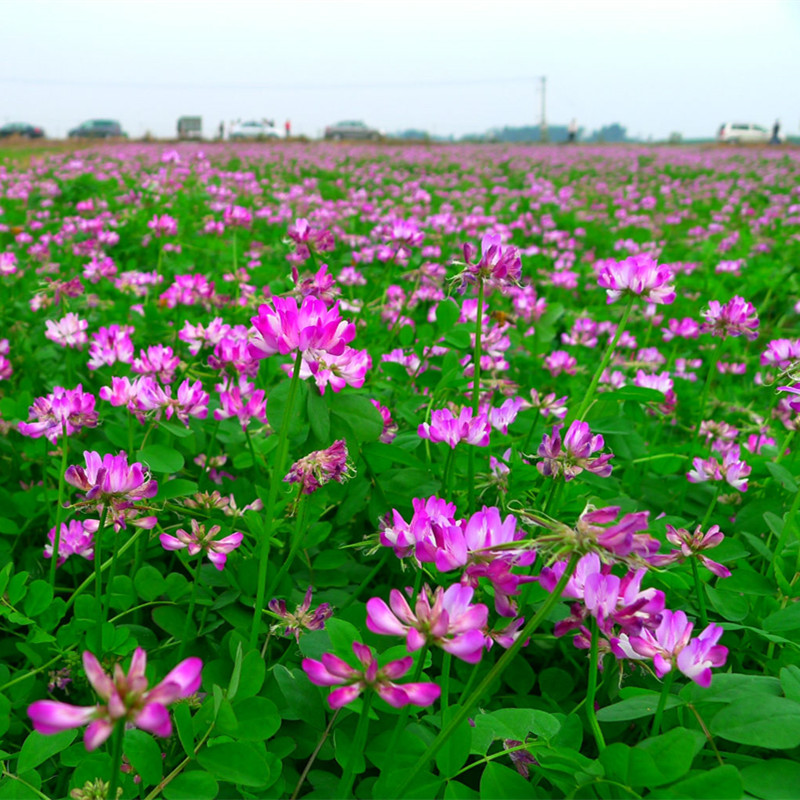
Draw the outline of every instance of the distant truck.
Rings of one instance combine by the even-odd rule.
[[[183,140],[188,139],[198,139],[202,138],[202,118],[198,116],[185,116],[178,119],[177,124],[177,130],[178,138]]]

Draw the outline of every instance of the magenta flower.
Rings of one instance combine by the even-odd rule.
[[[125,452],[115,456],[108,453],[101,457],[99,453],[92,451],[84,451],[85,467],[72,465],[67,468],[64,477],[66,482],[87,493],[82,505],[91,508],[100,508],[106,506],[117,512],[130,508],[135,502],[154,497],[158,489],[157,481],[151,479],[149,474],[139,461],[129,465]]]
[[[88,560],[94,560],[94,535],[99,527],[99,520],[70,520],[69,523],[61,523],[61,535],[59,539],[57,566],[61,566],[70,556],[75,555]],[[52,527],[47,536],[48,542],[44,548],[44,557],[52,558],[54,549],[56,528]]]
[[[341,686],[329,694],[328,703],[332,709],[340,708],[356,699],[365,689],[372,689],[385,701],[397,709],[408,705],[429,706],[441,695],[440,687],[433,683],[408,683],[401,686],[393,682],[408,673],[413,664],[413,657],[408,657],[390,662],[380,669],[370,648],[355,641],[352,646],[362,669],[356,669],[331,653],[322,654],[321,661],[307,658],[302,661],[302,667],[313,684],[320,686]]]
[[[720,578],[730,577],[731,573],[725,566],[708,558],[702,551],[717,547],[724,539],[724,535],[720,530],[718,525],[711,526],[704,535],[699,524],[693,534],[684,528],[676,529],[673,525],[666,524],[666,537],[669,542],[679,548],[668,554],[654,555],[648,558],[649,562],[655,566],[664,566],[674,563],[681,563],[688,558],[696,557],[700,563]]]
[[[284,636],[294,636],[299,643],[301,631],[323,630],[325,621],[332,616],[333,610],[329,603],[322,603],[315,609],[311,611],[312,587],[309,586],[301,604],[297,606],[293,613],[288,612],[285,601],[277,599],[270,600],[268,606],[271,612],[282,619],[286,624],[283,632]]]
[[[465,268],[461,274],[462,282],[473,283],[480,279],[486,280],[497,286],[514,285],[520,281],[521,275],[521,259],[519,250],[511,245],[503,244],[500,234],[488,233],[483,236],[481,243],[481,257],[477,262],[473,263],[477,255],[477,250],[472,243],[464,243],[463,248],[465,262]]]
[[[130,326],[122,326],[114,324],[107,327],[102,327],[92,335],[92,341],[89,347],[89,356],[88,369],[94,370],[106,365],[111,365],[117,362],[130,363],[134,356],[134,348],[129,335],[134,332],[134,328]]]
[[[433,442],[445,442],[453,448],[462,441],[481,447],[488,447],[490,440],[491,426],[486,412],[482,412],[473,417],[472,409],[468,407],[462,407],[457,418],[450,409],[439,409],[432,412],[430,423],[421,423],[418,428],[418,435]]]
[[[174,536],[164,533],[158,537],[165,550],[172,551],[187,549],[190,556],[194,556],[201,552],[206,554],[210,562],[220,571],[225,567],[227,555],[240,546],[244,535],[238,531],[220,539],[216,538],[222,528],[218,525],[213,525],[207,532],[205,526],[192,519],[191,524],[191,533],[179,528]]]
[[[700,328],[701,333],[710,333],[714,336],[725,337],[729,336],[736,337],[743,335],[750,340],[755,340],[758,336],[759,321],[756,310],[752,303],[745,301],[741,296],[735,296],[723,305],[715,300],[710,301],[707,310],[703,312],[704,322]]]
[[[566,351],[560,350],[555,350],[546,356],[543,363],[544,367],[550,372],[554,378],[564,372],[570,375],[575,375],[577,371],[577,359]]]
[[[369,399],[373,406],[377,409],[381,416],[383,421],[383,430],[379,439],[380,442],[387,444],[391,443],[394,439],[398,431],[398,427],[392,418],[391,411],[385,407],[378,401],[374,399]]]
[[[45,337],[64,347],[82,349],[88,340],[86,332],[88,325],[88,321],[81,319],[73,312],[69,312],[61,319],[55,322],[51,320],[45,321],[46,328]]]
[[[175,667],[160,683],[148,690],[148,681],[145,675],[147,653],[141,648],[135,649],[127,676],[119,664],[115,665],[113,678],[106,674],[95,656],[86,650],[83,654],[83,664],[88,680],[103,702],[86,708],[55,701],[45,700],[35,701],[27,710],[37,732],[49,735],[89,724],[83,736],[87,751],[93,751],[108,739],[117,724],[130,724],[161,737],[171,736],[172,725],[167,706],[196,692],[201,682],[202,661],[198,658],[188,658]]]
[[[98,414],[95,410],[95,396],[82,390],[80,383],[75,389],[70,390],[56,386],[51,394],[36,398],[29,410],[30,415],[37,420],[33,422],[19,422],[18,429],[21,434],[34,438],[44,436],[53,444],[65,431],[68,436],[72,436],[84,427],[96,427],[98,423]]]
[[[149,347],[145,350],[140,350],[140,355],[133,360],[132,371],[139,374],[155,376],[163,383],[170,384],[174,379],[175,372],[180,364],[180,358],[174,354],[171,347],[158,344]]]
[[[160,215],[156,214],[148,223],[148,227],[156,237],[167,236],[173,236],[177,234],[177,222],[174,218],[167,214]]]
[[[284,482],[301,484],[303,494],[311,494],[332,480],[342,484],[354,473],[348,462],[348,452],[345,440],[337,440],[326,450],[313,451],[293,464],[289,472],[284,478]]]
[[[672,271],[667,265],[658,265],[652,255],[645,253],[630,256],[621,262],[607,261],[601,266],[598,276],[598,285],[607,290],[607,302],[612,303],[624,295],[640,296],[649,302],[657,304],[670,304],[674,302],[676,295],[671,281],[675,278]]]
[[[348,347],[339,355],[333,355],[320,351],[313,350],[304,352],[300,370],[300,377],[304,380],[313,377],[320,393],[324,394],[328,384],[336,394],[348,385],[358,389],[364,384],[367,371],[371,368],[372,362],[368,351]],[[287,364],[282,367],[291,378],[295,366]]]
[[[693,469],[687,473],[687,478],[691,483],[704,482],[711,480],[724,480],[735,489],[742,492],[747,491],[748,485],[747,477],[751,474],[751,467],[745,462],[740,459],[740,449],[738,445],[732,445],[724,455],[721,463],[715,458],[704,459],[697,457],[693,459]]]
[[[367,628],[374,633],[405,637],[408,651],[413,652],[422,648],[425,644],[436,645],[468,663],[477,663],[481,658],[484,647],[484,636],[482,629],[487,625],[488,609],[484,604],[471,605],[474,591],[472,587],[455,584],[445,590],[438,586],[432,596],[429,587],[425,586],[419,594],[413,612],[402,592],[395,589],[391,591],[389,605],[376,596],[367,601]]]
[[[414,511],[411,522],[406,522],[400,513],[395,509],[380,523],[380,541],[383,546],[393,548],[396,556],[401,559],[413,554],[418,547],[428,556],[428,560],[433,560],[432,554],[436,550],[437,542],[442,541],[446,530],[457,525],[454,515],[456,511],[456,505],[434,495],[424,500],[420,498],[411,499]]]
[[[644,628],[638,635],[621,638],[617,648],[624,657],[637,657],[652,658],[656,675],[661,678],[676,666],[685,675],[706,689],[710,684],[712,676],[711,667],[722,667],[727,659],[728,649],[717,644],[723,633],[723,627],[711,624],[695,639],[690,639],[694,624],[688,621],[684,612],[664,610],[660,624],[655,630]]]
[[[340,317],[338,303],[329,309],[324,302],[309,296],[304,298],[299,309],[295,297],[282,298],[272,297],[273,307],[265,304],[260,306],[258,315],[250,320],[258,333],[249,345],[252,358],[261,359],[277,353],[284,355],[298,351],[320,350],[333,355],[341,355],[355,336],[355,326]]]
[[[605,444],[602,435],[592,435],[590,427],[587,423],[575,420],[571,424],[562,442],[561,433],[564,424],[554,424],[551,435],[545,434],[537,452],[542,461],[537,464],[537,469],[542,475],[556,478],[562,475],[566,481],[573,479],[585,469],[601,477],[611,476],[612,466],[609,462],[614,454],[605,454],[592,458],[592,454],[601,450]]]
[[[236,417],[244,431],[253,419],[259,420],[262,424],[266,424],[266,400],[264,390],[256,390],[254,385],[249,383],[245,378],[237,385],[230,385],[226,388],[218,386],[221,409],[214,410],[214,419],[218,421]]]
[[[544,418],[551,414],[560,420],[566,417],[568,411],[566,403],[567,399],[567,395],[557,398],[555,393],[551,393],[541,396],[537,390],[534,388],[530,390],[531,400],[529,404],[525,402],[522,407],[531,407],[537,409]]]

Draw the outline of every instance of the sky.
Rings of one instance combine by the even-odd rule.
[[[440,136],[482,132],[505,126],[538,125],[541,120],[541,76],[546,76],[546,119],[551,124],[567,124],[573,117],[586,132],[617,121],[635,136],[663,139],[676,131],[688,137],[713,137],[723,122],[744,121],[770,126],[780,118],[784,134],[800,134],[800,0],[479,0],[135,0],[0,0],[0,123],[23,121],[43,126],[50,136],[60,137],[89,117],[118,119],[130,135],[174,136],[178,116],[202,115],[205,136],[212,136],[222,120],[273,118],[280,128],[288,118],[293,133],[320,136],[325,126],[343,119],[359,119],[388,133],[415,127]]]

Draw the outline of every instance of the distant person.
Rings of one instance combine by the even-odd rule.
[[[776,120],[773,126],[772,132],[772,136],[769,143],[775,145],[780,143],[779,133],[780,131],[780,121]]]
[[[285,136],[287,139],[291,137],[291,124],[290,120],[287,119],[285,123]]]
[[[221,121],[219,125],[218,132],[218,138],[221,140],[225,139],[224,138],[224,121]]]
[[[568,128],[568,143],[575,143],[578,131],[578,126],[577,121],[574,117],[569,123]]]

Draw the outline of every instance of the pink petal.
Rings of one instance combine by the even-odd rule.
[[[187,547],[186,543],[175,537],[168,534],[161,534],[159,537],[159,541],[164,549],[170,551],[175,551],[183,549]]]
[[[342,687],[331,692],[328,698],[328,703],[332,709],[338,709],[351,702],[358,697],[362,689],[360,685],[355,684],[348,686]]]
[[[30,705],[27,711],[28,715],[32,721],[34,729],[43,734],[48,735],[75,728],[81,727],[89,722],[97,710],[97,706],[82,707],[55,701],[45,700],[39,700]]]
[[[90,683],[100,697],[106,700],[110,698],[114,690],[114,685],[112,680],[103,669],[96,657],[90,651],[84,651],[82,655],[82,661],[85,673]]]
[[[441,691],[440,687],[436,684],[432,683],[409,683],[402,686],[403,691],[407,694],[410,703],[420,706],[427,706],[434,702],[440,697]]]
[[[331,686],[340,684],[345,682],[346,678],[330,673],[321,662],[307,658],[302,661],[301,667],[306,673],[310,681],[316,685],[321,686]]]
[[[379,598],[376,597],[369,599],[366,605],[367,611],[367,626],[370,631],[378,634],[404,636],[406,632],[406,626],[401,623],[383,600]]]
[[[86,750],[90,752],[94,750],[106,741],[111,735],[115,726],[109,719],[97,719],[90,724],[87,728],[84,735],[84,743]]]
[[[170,737],[172,730],[172,725],[167,708],[159,703],[153,702],[149,702],[135,718],[133,723],[138,727],[163,738]]]
[[[377,687],[377,693],[382,699],[390,705],[396,708],[401,708],[409,704],[410,699],[404,689],[392,684],[384,684]]]

